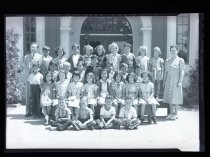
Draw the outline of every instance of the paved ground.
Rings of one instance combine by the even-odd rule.
[[[156,126],[155,124],[139,126],[138,130],[98,130],[90,131],[92,130],[73,131],[67,130],[62,132],[56,131],[52,131],[49,126],[43,126],[43,120],[37,119],[24,118],[25,106],[19,105],[18,104],[17,108],[8,107],[7,112],[6,137],[6,147],[12,149],[16,149],[21,148],[25,149],[42,148],[74,148],[74,149],[78,148],[82,149],[87,148],[97,149],[98,148],[114,148],[121,149],[130,148],[134,149],[157,148],[177,148],[183,151],[199,151],[199,111],[192,110],[186,109],[180,109],[179,114],[179,118],[175,121],[170,121],[165,120],[162,116],[166,115],[166,109],[158,109],[157,113],[160,117],[158,119],[158,123]]]

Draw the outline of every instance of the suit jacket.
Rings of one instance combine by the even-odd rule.
[[[76,67],[74,67],[73,59],[73,55],[71,55],[68,59],[67,61],[71,64],[71,67],[70,72],[73,73]],[[82,59],[81,55],[79,55],[79,57],[78,61],[81,61]]]

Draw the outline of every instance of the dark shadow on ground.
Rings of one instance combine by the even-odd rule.
[[[7,117],[10,117],[10,119],[23,119],[27,120],[28,119],[32,119],[32,117],[23,117],[26,115],[22,114],[7,114]]]
[[[32,125],[43,125],[44,123],[45,122],[41,119],[36,119],[38,120],[34,119],[36,120],[32,119],[34,120],[26,121],[23,123],[28,123]]]

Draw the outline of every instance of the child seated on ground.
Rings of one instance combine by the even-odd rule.
[[[73,127],[77,130],[84,129],[89,129],[93,130],[96,123],[93,119],[93,111],[89,108],[87,106],[87,97],[82,97],[80,100],[80,107],[77,111],[76,109],[76,115],[75,120],[72,121],[72,123]]]
[[[113,96],[109,95],[107,95],[105,99],[105,105],[101,108],[100,113],[100,121],[98,118],[97,123],[97,127],[98,125],[99,129],[106,128],[104,129],[113,128],[116,123],[116,119],[115,118],[116,114],[115,107],[112,106]]]
[[[125,128],[133,130],[131,129],[137,129],[138,125],[140,125],[140,121],[137,117],[137,113],[134,107],[132,107],[133,100],[131,96],[126,96],[125,99],[125,106],[120,110],[118,122],[119,126],[119,129]]]
[[[66,106],[66,104],[65,100],[59,99],[59,103],[57,108],[55,112],[55,121],[51,120],[50,123],[52,127],[56,127],[57,130],[62,131],[68,129],[69,126],[70,128],[71,122],[71,113],[70,109]]]

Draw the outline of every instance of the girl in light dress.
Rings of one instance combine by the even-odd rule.
[[[147,53],[148,49],[146,46],[140,46],[139,50],[138,51],[139,54],[137,58],[136,56],[136,64],[140,66],[140,68],[141,66],[143,71],[148,71],[149,61],[149,57],[147,57]]]
[[[70,83],[68,87],[68,95],[67,100],[68,106],[70,109],[72,113],[72,118],[74,119],[76,115],[77,109],[81,107],[79,106],[80,100],[80,92],[83,85],[82,81],[81,83],[80,81],[79,83],[80,75],[79,71],[75,71],[73,74],[73,82]]]
[[[64,49],[60,47],[59,47],[57,48],[56,48],[55,52],[56,56],[57,57],[52,60],[58,65],[58,71],[60,71],[62,69],[63,65],[63,63],[68,59],[64,57],[65,53]]]
[[[154,94],[157,100],[159,100],[160,87],[160,83],[162,79],[163,81],[164,65],[164,60],[158,56],[161,54],[161,51],[159,47],[155,47],[153,50],[154,52],[154,56],[151,60],[151,69],[153,76],[154,90]]]
[[[115,72],[113,79],[114,79],[114,82],[112,82],[111,87],[111,92],[110,96],[111,95],[114,97],[113,102],[113,104],[116,110],[116,114],[118,115],[120,110],[124,105],[125,88],[125,83],[124,83],[122,74],[119,72]]]
[[[150,119],[151,117],[155,124],[157,123],[156,120],[156,105],[160,105],[159,104],[155,98],[154,97],[154,85],[153,83],[149,81],[149,72],[146,71],[141,74],[142,78],[142,82],[140,83],[139,90],[140,95],[139,102],[140,106],[141,104],[141,114],[140,119],[142,123],[144,120],[143,116],[144,116],[145,109],[146,105],[151,105],[152,109],[152,115],[153,116],[149,117],[149,123],[151,123],[151,119]]]
[[[58,68],[58,66],[56,62],[52,61],[49,63],[49,65],[48,72],[49,70],[52,74],[52,78],[54,82],[57,82],[58,78],[59,71],[57,70]]]
[[[133,101],[133,105],[137,112],[138,106],[137,107],[138,103],[138,92],[137,83],[135,81],[135,73],[129,73],[127,76],[126,80],[127,82],[125,88],[125,95],[131,97],[132,97]]]
[[[65,76],[66,74],[67,80],[70,82],[68,83],[72,82],[72,73],[70,72],[71,66],[72,65],[68,62],[64,62],[63,65],[62,71],[63,69],[65,72]]]
[[[86,76],[85,84],[82,86],[81,91],[81,97],[82,97],[86,96],[88,100],[88,104],[92,110],[94,112],[95,112],[94,108],[97,103],[96,99],[98,96],[98,87],[95,83],[95,77],[93,73],[92,72],[88,72],[90,73],[87,73],[87,78]]]
[[[41,88],[41,100],[40,100],[42,108],[42,111],[45,117],[45,124],[43,125],[49,125],[49,120],[51,112],[52,105],[53,103],[53,99],[55,98],[54,91],[54,86],[52,78],[52,74],[49,70],[45,75],[43,82],[44,81],[40,86]]]

